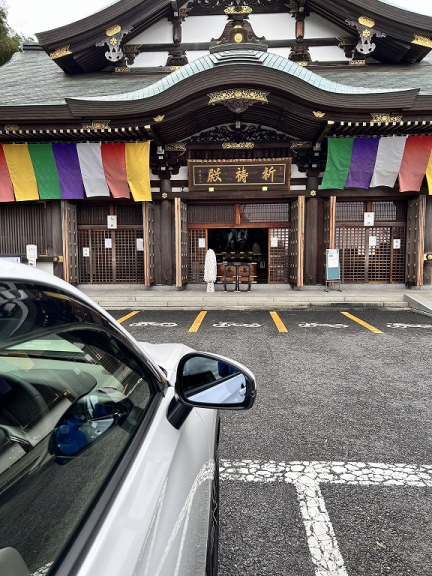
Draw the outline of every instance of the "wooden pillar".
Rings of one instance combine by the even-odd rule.
[[[426,198],[425,226],[424,253],[432,253],[432,196],[427,195]],[[432,285],[432,261],[424,261],[424,275],[423,279],[424,285],[428,286]]]
[[[323,228],[324,222],[323,201],[313,196],[318,188],[318,174],[314,171],[308,171],[307,176],[307,191],[305,213],[305,230],[304,253],[304,285],[315,285],[323,282],[322,270],[323,264]]]
[[[155,210],[155,266],[156,284],[163,285],[171,285],[175,284],[175,236],[174,232],[175,222],[173,204],[171,200],[164,198],[159,206],[159,210]],[[162,194],[170,195],[172,192],[172,184],[170,178],[162,178],[160,187]]]

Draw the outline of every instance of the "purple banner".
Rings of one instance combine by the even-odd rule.
[[[345,187],[369,188],[375,166],[375,164],[380,138],[355,138],[353,144],[350,168]]]
[[[84,199],[84,187],[79,162],[76,146],[76,144],[53,144],[52,147],[57,167],[63,199]]]

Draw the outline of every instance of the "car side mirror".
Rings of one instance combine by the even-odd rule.
[[[105,435],[113,428],[123,424],[135,407],[131,400],[119,392],[98,390],[85,395],[75,401],[66,411],[51,433],[48,449],[49,453],[55,456],[55,461],[60,464],[66,463],[83,452]]]
[[[256,398],[255,378],[249,370],[240,364],[220,356],[206,353],[191,353],[184,356],[179,363],[175,389],[177,398],[180,402],[189,406],[209,408],[242,410],[251,408]]]

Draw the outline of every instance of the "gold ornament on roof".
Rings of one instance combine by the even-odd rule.
[[[310,195],[314,197],[314,195],[315,197],[317,193],[316,190],[311,190],[310,193]]]
[[[373,28],[375,26],[375,22],[372,18],[365,16],[361,16],[357,19],[360,24],[369,28]]]
[[[371,113],[372,118],[372,122],[380,123],[395,122],[401,122],[403,115],[392,115],[389,113]]]
[[[225,149],[253,149],[256,143],[252,142],[238,142],[240,143],[232,142],[223,142],[222,144],[222,148]]]
[[[414,40],[411,42],[414,44],[420,45],[425,47],[432,48],[432,41],[430,38],[414,34]]]
[[[159,122],[163,121],[163,120],[165,117],[165,115],[157,115],[157,116],[153,118],[155,122],[159,123]]]
[[[107,29],[106,30],[106,35],[110,37],[115,35],[119,33],[122,30],[121,25],[117,25],[119,24],[115,25],[114,25]]]
[[[174,72],[175,71],[181,68],[181,66],[170,66],[170,71]]]
[[[108,129],[110,124],[111,120],[94,120],[90,123],[82,123],[83,130],[84,129],[89,130],[93,130]]]
[[[231,7],[227,7],[224,11],[224,13],[228,15],[231,15],[236,14],[234,15],[243,14],[249,14],[253,11],[251,7],[247,6],[236,7],[234,6],[229,6]]]
[[[126,72],[126,73],[131,71],[131,69],[129,67],[125,66],[121,67],[116,67],[115,69],[115,73],[122,73]]]
[[[296,61],[295,63],[300,66],[305,67],[310,63],[306,61]]]
[[[178,152],[185,152],[186,150],[186,144],[182,142],[177,142],[175,143],[167,144],[165,147],[165,151]]]
[[[236,35],[235,33],[234,39],[236,43],[241,43],[243,39],[243,35],[239,33],[237,33]]]
[[[268,103],[267,97],[269,93],[263,91],[251,89],[230,89],[208,94],[207,95],[210,99],[209,104],[213,104],[229,100],[236,99],[252,100],[264,103]]]
[[[293,141],[290,146],[290,148],[294,150],[297,149],[308,149],[312,148],[312,142],[310,141],[303,141],[297,140],[299,141]]]
[[[53,60],[63,57],[72,53],[70,49],[70,45],[66,45],[64,46],[59,48],[54,51],[55,52],[50,53],[50,58]]]
[[[19,130],[19,126],[15,124],[8,124],[10,125],[5,125],[4,128],[7,131],[17,131]]]
[[[352,59],[354,60],[350,60],[349,63],[350,66],[360,66],[365,65],[365,60],[361,60],[357,59],[358,60]]]
[[[323,118],[325,115],[325,113],[321,111],[313,111],[314,116],[318,118]]]
[[[114,37],[110,39],[110,42],[111,46],[116,46],[118,43],[117,39]]]

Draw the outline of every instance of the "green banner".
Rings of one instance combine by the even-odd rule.
[[[328,148],[326,169],[322,180],[321,187],[322,188],[344,189],[350,167],[353,143],[354,139],[352,138],[327,138]]]
[[[28,144],[29,151],[38,187],[40,199],[46,200],[55,199],[61,199],[62,197],[58,172],[51,144]]]

